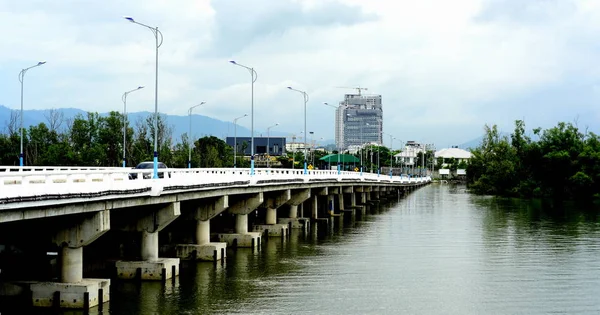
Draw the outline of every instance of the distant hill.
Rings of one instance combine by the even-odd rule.
[[[219,120],[205,116],[199,115],[193,115],[193,134],[200,137],[208,135],[212,135],[221,138],[234,135],[233,123]],[[166,115],[167,123],[173,127],[173,141],[177,142],[183,133],[187,133],[189,128],[189,116]],[[48,124],[48,110],[24,110],[24,126],[27,128],[32,125],[36,125],[42,122]],[[7,128],[11,115],[11,109],[4,106],[0,105],[0,132],[7,132]],[[86,116],[87,112],[83,110],[71,108],[59,108],[58,111],[63,113],[65,120],[74,118],[78,114]],[[131,112],[128,117],[130,125],[134,126],[139,119],[145,119],[151,112]],[[243,126],[237,125],[237,136],[249,136],[251,131]],[[282,136],[287,135],[284,133],[271,131],[272,136]],[[256,131],[256,136],[260,135],[259,131]],[[100,115],[106,115],[109,113],[100,113]],[[66,123],[63,123],[63,129]]]

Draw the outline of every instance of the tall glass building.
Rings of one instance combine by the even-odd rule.
[[[340,101],[339,105],[336,111],[335,132],[336,147],[345,150],[350,146],[360,146],[370,143],[382,144],[383,119],[382,118],[382,99],[381,95],[346,94],[343,101]]]

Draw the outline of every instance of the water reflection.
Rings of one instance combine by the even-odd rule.
[[[376,203],[333,221],[334,225],[313,224],[308,234],[294,229],[289,239],[276,237],[264,242],[261,252],[245,249],[229,250],[225,264],[186,262],[175,283],[136,282],[113,282],[109,314],[403,314],[507,314],[600,313],[600,305],[596,292],[600,286],[600,226],[598,211],[567,204],[560,207],[539,202],[468,195],[464,186],[448,185],[431,185],[405,196],[391,207]]]

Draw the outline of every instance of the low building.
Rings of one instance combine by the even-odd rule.
[[[254,151],[255,155],[266,155],[267,153],[271,156],[280,156],[286,153],[286,137],[254,137]],[[225,142],[233,148],[236,141],[237,143],[237,150],[238,154],[246,155],[247,156],[251,155],[251,137],[227,137]],[[267,150],[267,146],[270,148]]]
[[[468,151],[454,147],[450,148],[446,148],[435,152],[435,156],[436,160],[440,158],[442,159],[442,165],[446,164],[446,160],[455,159],[459,163],[463,162],[467,162],[472,158],[472,153]]]
[[[400,153],[394,155],[394,160],[395,164],[407,167],[411,167],[415,165],[417,158],[418,154],[425,151],[425,146],[414,141],[408,141],[405,146]]]
[[[446,148],[435,152],[436,161],[440,161],[438,160],[441,159],[441,164],[442,168],[438,170],[438,174],[443,178],[454,177],[463,178],[466,174],[466,169],[458,167],[454,172],[450,170],[448,161],[453,160],[458,164],[468,163],[472,156],[471,152],[461,149],[457,147],[452,147],[450,148]]]

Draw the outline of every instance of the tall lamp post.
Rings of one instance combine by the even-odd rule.
[[[393,140],[397,138],[392,137],[394,136],[392,135],[387,133],[383,133],[390,136],[390,178],[392,178],[393,172]]]
[[[341,149],[338,145],[338,166],[337,168],[338,172],[338,176],[341,172],[341,159],[340,154]],[[331,105],[326,102],[322,103],[327,106],[332,107],[337,109],[338,107]],[[337,140],[336,143],[337,145]]]
[[[367,123],[363,124],[361,121],[361,129],[360,127],[361,133],[361,166],[360,173],[362,177],[363,169],[363,157],[364,149],[363,130],[363,126],[365,125],[369,126],[369,124]]]
[[[380,146],[378,143],[377,158],[377,169],[378,171],[377,174],[379,178],[380,172]]]
[[[127,110],[126,105],[128,93],[129,94],[145,87],[143,86],[138,86],[138,88],[125,92],[122,96],[122,100],[124,105],[123,112],[123,162],[122,166],[126,168],[126,142]]]
[[[192,133],[192,123],[191,125],[192,119],[192,111],[193,109],[206,103],[207,102],[202,101],[201,103],[193,106],[189,108],[188,112],[189,120],[189,132],[188,136],[190,143],[188,153],[188,168],[191,168],[191,154],[193,141],[191,131]]]
[[[248,114],[244,114],[243,116],[238,117],[233,120],[234,124],[234,168],[236,168],[237,162],[236,156],[237,152],[237,120],[248,116]]]
[[[21,84],[21,98],[20,121],[20,153],[19,155],[20,167],[24,166],[23,156],[24,158],[23,149],[23,121],[24,117],[23,110],[23,100],[24,82],[24,78],[25,74],[28,70],[42,65],[46,63],[45,61],[40,61],[35,65],[21,70],[19,74],[19,80]]]
[[[309,131],[310,137],[311,135],[310,142],[310,150],[309,155],[310,153],[311,157],[314,157],[314,151],[315,144],[313,139],[314,137],[314,133],[313,131]],[[313,159],[309,158],[309,162],[310,161],[312,160],[311,164],[314,170],[314,158]]]
[[[152,27],[136,21],[131,17],[126,16],[125,19],[133,23],[138,25],[143,26],[151,30],[155,38],[156,42],[156,48],[155,71],[155,101],[154,124],[154,150],[153,154],[154,168],[154,179],[158,178],[158,64],[159,48],[163,42],[163,37],[162,33],[158,29],[158,27]]]
[[[267,168],[269,168],[270,152],[270,129],[274,127],[279,125],[279,123],[277,123],[267,128],[267,135],[268,133],[267,140],[267,157],[268,155],[267,162]]]
[[[299,90],[295,89],[290,86],[286,87],[293,91],[299,92],[303,95],[304,103],[304,174],[307,174],[307,158],[306,153],[307,155],[306,142],[306,134],[307,136],[306,127],[306,108],[309,98],[308,94],[304,91]]]
[[[233,60],[228,61],[235,65],[242,67],[246,69],[250,72],[251,76],[251,168],[250,175],[254,175],[254,163],[255,165],[254,156],[254,122],[253,115],[254,109],[253,111],[254,105],[254,84],[257,79],[257,73],[253,67],[248,67],[244,65],[240,64]]]

